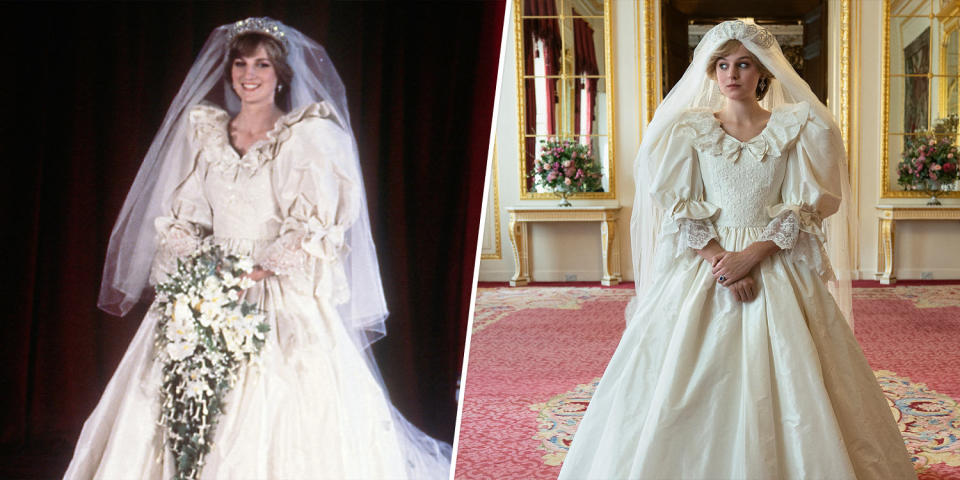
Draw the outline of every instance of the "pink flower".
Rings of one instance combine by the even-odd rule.
[[[554,170],[558,170],[560,166],[560,163],[558,162],[554,162],[553,167]]]
[[[938,164],[934,164],[930,166],[930,170],[934,171],[938,171],[941,170],[942,167]]]
[[[565,169],[565,176],[569,177],[573,177],[575,175],[576,171],[575,167],[569,167]]]
[[[546,180],[547,182],[551,182],[557,178],[557,172],[553,171],[547,175]]]
[[[572,162],[572,160],[565,160],[562,164],[564,168],[567,168],[571,166]]]
[[[935,180],[937,177],[938,176],[934,173],[932,171],[929,175],[930,179],[931,179]]]
[[[952,153],[948,153],[947,158],[950,159],[954,158],[954,154]]]
[[[582,169],[577,169],[575,177],[576,178],[578,179],[584,176]]]
[[[954,163],[948,162],[943,164],[943,171],[946,172],[950,172],[955,170],[956,168],[956,164]]]
[[[931,139],[929,142],[929,145],[935,145],[936,141],[935,139]]]
[[[573,151],[571,155],[572,160],[573,159],[577,158],[577,151]]]
[[[571,185],[572,182],[570,178],[565,178],[564,183],[567,185]]]

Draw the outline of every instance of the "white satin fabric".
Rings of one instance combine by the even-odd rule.
[[[830,276],[829,261],[822,251],[819,217],[831,215],[839,207],[839,179],[818,173],[808,158],[816,153],[825,130],[806,103],[777,106],[762,134],[743,143],[725,133],[711,111],[686,111],[668,135],[670,162],[663,162],[650,190],[654,199],[666,213],[658,242],[670,248],[658,248],[654,280],[636,308],[583,418],[562,468],[560,479],[903,479],[916,477],[891,411],[854,337],[824,280]],[[714,237],[727,250],[738,252],[757,240],[772,239],[785,249],[764,260],[752,273],[760,292],[755,300],[740,304],[728,289],[717,284],[709,264],[692,251]],[[784,211],[794,214],[792,222],[784,222]]]
[[[280,119],[266,137],[240,156],[229,144],[226,127],[230,115],[213,105],[198,105],[189,114],[190,143],[195,154],[195,167],[166,206],[166,214],[156,219],[160,247],[151,276],[156,282],[174,267],[177,257],[191,252],[202,242],[214,242],[233,252],[251,256],[264,267],[277,272],[247,291],[246,300],[255,302],[265,311],[271,328],[262,356],[262,366],[245,368],[226,400],[225,411],[216,428],[213,450],[206,456],[201,478],[208,479],[446,479],[450,466],[439,450],[427,456],[425,437],[397,414],[335,308],[349,298],[341,260],[347,253],[343,234],[359,216],[360,194],[358,171],[342,171],[323,159],[350,151],[351,139],[321,102],[295,110]],[[162,447],[162,430],[158,427],[161,366],[153,359],[157,315],[148,313],[91,417],[86,421],[65,479],[171,479],[175,473],[171,454]]]

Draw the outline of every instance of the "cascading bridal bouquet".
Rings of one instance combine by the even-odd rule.
[[[567,194],[574,192],[598,192],[603,190],[601,181],[602,175],[599,164],[592,156],[592,152],[590,147],[575,141],[567,140],[551,139],[541,141],[540,156],[534,161],[534,171],[529,174],[534,180],[535,185],[546,191],[558,193],[562,199],[561,206],[571,206],[566,198]]]
[[[163,446],[169,447],[175,460],[176,480],[192,480],[198,478],[202,469],[204,456],[211,450],[214,429],[224,406],[224,399],[235,383],[238,370],[242,367],[258,361],[269,327],[264,321],[264,315],[252,304],[242,301],[240,294],[255,283],[244,275],[253,271],[253,262],[248,258],[225,253],[219,245],[203,246],[198,252],[178,261],[177,270],[167,281],[156,285],[156,296],[152,307],[159,316],[156,335],[156,356],[162,364],[161,413],[159,425],[164,428]]]

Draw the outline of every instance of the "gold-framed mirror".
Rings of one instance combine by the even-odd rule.
[[[958,100],[960,93],[960,0],[883,0],[882,101],[882,119],[881,184],[882,198],[929,198],[929,192],[908,190],[898,184],[899,166],[905,149],[915,144],[919,137],[947,138],[955,145],[960,145],[960,137],[950,117],[958,114]],[[960,198],[960,182],[954,182],[948,191],[936,194],[941,198]]]
[[[611,34],[611,0],[516,0],[514,5],[517,80],[519,149],[518,162],[521,199],[554,199],[557,195],[535,185],[530,175],[541,146],[550,139],[568,140],[588,147],[593,157],[600,167],[601,179],[599,191],[571,193],[569,197],[604,199],[616,198],[616,177],[615,172],[613,74]]]

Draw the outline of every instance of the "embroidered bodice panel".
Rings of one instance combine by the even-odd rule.
[[[780,108],[772,111],[767,124],[760,134],[747,141],[740,141],[725,132],[717,118],[709,111],[689,111],[681,122],[688,127],[680,131],[693,135],[692,142],[697,154],[704,190],[704,200],[720,208],[714,220],[715,225],[733,227],[764,227],[771,221],[766,208],[781,202],[781,188],[784,180],[790,144],[794,141],[807,111],[791,108]]]

